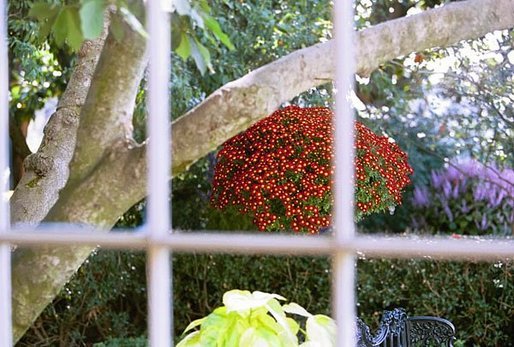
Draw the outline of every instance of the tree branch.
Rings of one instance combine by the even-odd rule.
[[[334,42],[328,41],[292,53],[274,62],[264,66],[218,89],[199,105],[174,122],[172,139],[173,166],[172,170],[174,174],[185,170],[194,162],[216,148],[229,138],[235,135],[278,108],[282,103],[311,88],[324,83],[335,75]],[[357,74],[368,75],[381,64],[399,56],[434,47],[445,47],[463,40],[481,37],[489,32],[514,27],[514,0],[470,0],[453,3],[415,15],[386,22],[358,32],[355,39]]]
[[[130,162],[140,149],[133,147],[134,143],[129,137],[131,133],[130,125],[137,91],[146,63],[146,38],[125,24],[123,39],[117,40],[112,32],[107,36],[86,97],[82,95],[85,102],[81,109],[78,130],[76,126],[77,119],[72,123],[75,127],[58,136],[75,136],[76,130],[76,147],[65,147],[66,154],[60,153],[68,159],[75,148],[73,158],[70,164],[70,178],[59,194],[59,198],[43,220],[47,222],[68,222],[80,224],[92,224],[107,230],[111,228],[122,213],[130,207],[131,198],[145,193],[138,191],[139,185],[130,185],[130,180],[138,178],[130,175],[121,175],[125,171],[137,175],[138,170],[129,170]],[[14,332],[16,340],[20,338],[32,322],[55,296],[94,248],[88,247],[43,247],[35,250],[17,249],[13,257],[13,294]],[[48,145],[58,146],[63,138],[54,138]],[[74,107],[66,105],[62,100],[60,109]],[[55,168],[49,166],[48,173],[54,173]],[[78,118],[77,110],[72,108],[73,115]],[[75,141],[66,140],[69,145],[75,145]],[[88,63],[90,70],[96,64]],[[81,91],[84,95],[87,91],[82,87]],[[113,176],[118,183],[113,185]]]
[[[67,86],[59,101],[57,111],[53,114],[45,128],[43,140],[41,145],[37,152],[28,156],[25,161],[25,173],[14,191],[11,201],[11,219],[12,223],[38,224],[45,216],[58,199],[59,190],[63,188],[68,178],[68,166],[74,150],[80,110],[85,101],[89,86],[107,34],[108,18],[106,18],[104,30],[100,37],[92,41],[85,41],[78,54],[78,60]]]
[[[142,34],[131,29],[124,19],[118,20],[125,26],[123,39],[118,39],[112,32],[108,35],[93,78],[93,82],[90,88],[84,106],[82,107],[80,124],[77,133],[77,139],[75,151],[70,166],[70,178],[66,189],[76,184],[89,175],[103,158],[109,148],[116,144],[132,138],[132,117],[134,109],[136,95],[147,63],[146,54],[146,38]]]

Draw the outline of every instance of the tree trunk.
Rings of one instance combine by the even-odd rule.
[[[63,222],[94,225],[107,230],[115,223],[121,211],[130,208],[124,195],[135,196],[143,193],[133,191],[129,181],[123,181],[123,176],[130,179],[131,175],[116,175],[123,172],[131,162],[125,162],[138,152],[130,138],[131,132],[130,125],[137,91],[146,63],[146,39],[127,25],[122,39],[118,41],[111,32],[108,36],[97,64],[92,61],[88,64],[88,73],[96,65],[94,73],[89,90],[83,86],[79,90],[82,96],[69,99],[82,101],[82,107],[74,105],[67,107],[61,119],[56,119],[56,113],[47,127],[46,140],[57,151],[62,150],[59,157],[42,157],[48,163],[45,172],[34,172],[37,181],[22,188],[27,189],[40,185],[38,181],[54,173],[55,166],[51,165],[58,159],[66,162],[60,173],[68,177],[68,162],[70,179],[59,193],[59,198],[40,210],[34,210],[36,217],[30,221],[36,222],[45,213],[44,222]],[[53,247],[43,246],[36,249],[18,249],[14,252],[12,264],[13,284],[13,328],[15,342],[20,338],[45,307],[54,297],[92,251],[92,247]],[[50,190],[54,199],[58,191],[55,184],[56,177],[51,177],[54,181]],[[70,147],[60,149],[59,140]],[[84,199],[76,199],[79,195]]]
[[[36,153],[28,155],[24,163],[25,173],[14,191],[11,201],[11,220],[13,224],[20,223],[34,225],[38,224],[47,214],[58,198],[59,190],[63,188],[68,178],[68,166],[74,150],[80,110],[85,101],[95,68],[104,44],[107,33],[107,21],[106,26],[101,36],[96,40],[84,42],[78,54],[78,60],[65,91],[62,95],[56,110],[45,127],[43,141]]]

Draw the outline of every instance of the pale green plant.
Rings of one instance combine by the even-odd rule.
[[[322,314],[313,315],[296,303],[283,304],[279,302],[287,300],[280,295],[254,291],[230,290],[223,295],[223,306],[215,309],[212,313],[205,317],[191,322],[183,334],[190,333],[178,343],[177,347],[308,347],[335,347],[336,341],[336,325],[333,319]],[[306,317],[305,329],[294,319],[287,315]],[[304,341],[300,345],[299,336]]]

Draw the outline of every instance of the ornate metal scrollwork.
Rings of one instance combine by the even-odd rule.
[[[424,347],[437,346],[445,346],[452,347],[455,333],[455,329],[452,323],[445,319],[434,317],[429,317],[421,316],[419,317],[410,317],[407,324],[408,330],[408,335],[411,346],[420,346]]]
[[[401,309],[395,309],[392,311],[384,311],[379,327],[375,334],[371,333],[370,329],[361,319],[357,319],[357,347],[429,347],[441,346],[452,347],[455,333],[455,329],[452,323],[445,319],[425,316],[407,317],[405,310]]]
[[[401,333],[405,331],[407,316],[404,309],[399,308],[392,311],[384,311],[378,330],[374,335],[370,333],[370,328],[360,319],[357,320],[357,347],[371,347],[380,346],[385,340],[391,336],[398,338]]]

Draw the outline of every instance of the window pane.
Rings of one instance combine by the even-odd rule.
[[[210,314],[214,309],[223,305],[222,298],[224,293],[235,289],[279,294],[288,300],[284,302],[296,302],[313,314],[321,314],[330,315],[330,290],[330,259],[325,257],[257,256],[242,256],[211,254],[179,254],[175,253],[173,261],[174,273],[174,293],[175,333],[177,337],[181,335],[188,324],[194,320]],[[295,320],[300,317],[292,316]]]
[[[19,343],[20,346],[53,345],[79,346],[105,342],[107,346],[117,345],[106,343],[112,340],[124,340],[129,346],[139,346],[136,342],[139,337],[141,342],[146,342],[147,326],[147,297],[145,263],[145,252],[97,250],[90,255],[81,267],[30,327]],[[28,306],[34,307],[34,297],[29,297],[24,300]],[[29,249],[19,249],[15,252],[24,251],[29,252]]]
[[[512,275],[514,275],[514,265],[511,260],[493,263],[453,262],[426,260],[391,260],[361,259],[358,264],[358,315],[376,331],[377,325],[384,311],[396,308],[404,308],[409,316],[435,316],[448,319],[455,325],[457,339],[468,345],[507,345],[514,339],[512,328],[513,318],[509,309],[514,303]]]

